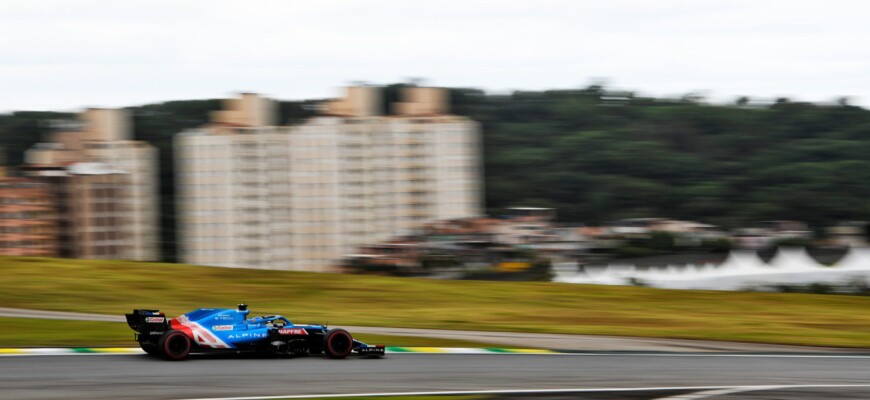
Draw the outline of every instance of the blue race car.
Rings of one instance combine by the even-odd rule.
[[[192,353],[220,352],[237,353],[259,353],[289,356],[325,353],[328,357],[340,359],[352,354],[367,356],[382,356],[386,353],[383,345],[372,346],[353,339],[350,333],[340,328],[328,329],[326,325],[295,325],[286,318],[278,315],[247,318],[249,311],[245,304],[239,304],[237,309],[200,308],[170,320],[158,310],[135,310],[126,316],[128,324],[136,333],[135,338],[146,353],[169,360],[184,360]]]

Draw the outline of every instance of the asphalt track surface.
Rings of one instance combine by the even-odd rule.
[[[870,356],[825,354],[811,355],[735,355],[700,353],[691,354],[598,354],[508,355],[395,354],[381,359],[357,359],[333,360],[317,357],[287,359],[201,356],[182,362],[169,362],[136,355],[0,356],[0,399],[178,399],[392,392],[559,389],[606,388],[672,388],[620,392],[606,391],[535,395],[542,398],[615,399],[792,399],[797,398],[870,399]],[[862,387],[780,387],[784,385],[866,385]],[[745,386],[776,386],[763,391]],[[526,398],[530,395],[508,398]]]

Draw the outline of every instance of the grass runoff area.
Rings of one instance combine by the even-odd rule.
[[[143,263],[139,262],[0,257],[0,306],[122,315],[135,308],[158,308],[172,317],[199,307],[234,307],[238,302],[248,303],[253,315],[281,314],[298,323],[328,323],[332,326],[348,325],[610,335],[719,340],[823,346],[870,347],[870,297],[774,293],[697,291],[530,282],[447,281],[439,280],[202,267],[179,264]],[[8,345],[9,325],[0,325],[4,345]],[[81,322],[79,326],[92,327],[99,323]],[[62,324],[43,320],[40,324]]]

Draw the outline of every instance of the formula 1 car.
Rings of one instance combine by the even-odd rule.
[[[143,350],[150,355],[174,361],[187,359],[190,353],[222,352],[229,353],[257,353],[290,356],[325,353],[330,358],[340,359],[352,354],[364,356],[382,356],[386,353],[383,345],[372,346],[353,339],[350,333],[340,328],[328,329],[326,325],[295,325],[283,316],[263,316],[247,319],[249,312],[245,304],[239,304],[237,309],[201,308],[168,320],[164,313],[154,310],[137,309],[126,315],[128,325],[136,332],[134,336]]]

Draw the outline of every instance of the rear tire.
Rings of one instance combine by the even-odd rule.
[[[166,359],[172,361],[179,361],[187,359],[192,346],[189,338],[183,332],[170,330],[166,332],[160,339],[158,343],[158,349],[161,356]]]
[[[347,357],[353,350],[353,339],[349,332],[343,329],[338,328],[329,330],[324,337],[324,350],[329,357],[335,359],[342,359]]]

